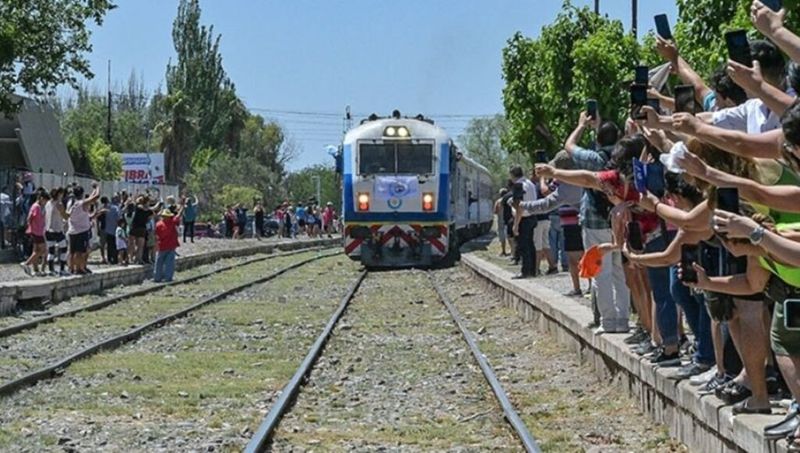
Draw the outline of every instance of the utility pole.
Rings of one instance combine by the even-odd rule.
[[[107,142],[110,146],[112,142],[112,104],[111,81],[111,61],[109,58],[108,63],[107,93]]]
[[[632,0],[632,17],[631,28],[634,38],[638,38],[638,0]]]

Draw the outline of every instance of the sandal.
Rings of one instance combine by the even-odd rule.
[[[735,404],[745,400],[751,396],[753,396],[751,390],[741,384],[732,381],[729,385],[717,389],[716,394],[719,398],[729,405]]]

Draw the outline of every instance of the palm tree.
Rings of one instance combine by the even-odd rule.
[[[160,148],[164,155],[166,180],[172,182],[182,182],[184,176],[190,168],[193,146],[193,140],[197,126],[197,119],[193,117],[189,111],[190,107],[182,91],[178,91],[164,97],[163,103],[166,119],[158,123],[155,128],[155,132],[160,138]]]

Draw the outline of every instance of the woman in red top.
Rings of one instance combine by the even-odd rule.
[[[26,274],[30,275],[43,276],[44,272],[39,270],[39,264],[43,259],[47,253],[45,238],[45,215],[44,206],[50,198],[49,194],[43,190],[38,193],[37,201],[30,208],[27,218],[27,228],[26,232],[30,237],[33,248],[30,257],[21,265]]]

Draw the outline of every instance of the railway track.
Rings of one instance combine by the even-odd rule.
[[[303,361],[276,400],[245,448],[248,453],[260,452],[274,446],[275,439],[279,426],[296,403],[301,392],[302,386],[307,383],[313,370],[337,327],[367,278],[368,274],[365,270],[354,282],[323,330],[308,352]],[[509,424],[524,449],[529,452],[539,452],[539,446],[509,400],[493,369],[480,350],[471,333],[466,327],[459,313],[437,282],[433,273],[428,272],[426,277],[433,287],[439,302],[445,307],[449,317],[449,321],[458,327],[458,332],[465,342],[502,411],[503,417]],[[464,422],[478,417],[486,413],[477,413],[458,420]],[[314,406],[318,402],[312,401],[306,406]],[[352,365],[345,371],[353,372]],[[383,380],[377,385],[384,385]],[[281,444],[281,448],[289,445]],[[354,327],[348,326],[348,331]],[[341,378],[346,380],[347,376]]]
[[[218,302],[255,285],[270,281],[287,272],[323,258],[338,255],[339,251],[324,254],[320,253],[294,261],[294,255],[316,253],[307,251],[262,257],[218,269],[168,284],[162,284],[105,299],[88,306],[41,318],[4,329],[6,343],[0,345],[9,353],[9,340],[16,340],[20,333],[47,323],[50,328],[43,332],[46,339],[44,345],[39,345],[37,354],[44,355],[45,360],[37,360],[40,356],[32,357],[36,363],[32,366],[27,363],[31,359],[30,355],[14,361],[14,354],[6,354],[7,359],[3,361],[0,370],[4,374],[17,374],[0,385],[0,396],[8,395],[22,388],[61,374],[65,368],[74,362],[102,351],[112,350],[145,334],[210,304]],[[204,279],[214,279],[211,286],[223,286],[209,295],[200,292],[180,298],[174,296],[171,304],[169,298],[138,300],[158,291],[198,282]],[[271,271],[267,269],[252,269],[264,272],[254,279],[229,273],[268,262],[271,258],[290,259],[289,263]],[[98,341],[93,336],[81,339],[77,341],[69,337],[77,330],[76,325],[111,332]],[[130,303],[111,314],[103,310],[123,300],[136,301],[138,313],[127,313]],[[27,351],[31,342],[23,340],[14,345],[20,351]],[[141,315],[134,325],[130,325],[131,316]],[[65,339],[78,344],[73,349],[70,345],[64,346]],[[159,309],[162,303],[167,306],[172,305],[173,310]],[[33,371],[22,374],[20,370],[34,367]],[[155,317],[146,315],[155,313]]]

